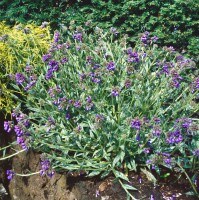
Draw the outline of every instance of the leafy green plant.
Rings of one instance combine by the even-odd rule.
[[[126,36],[117,39],[119,33],[113,27],[108,33],[97,27],[94,34],[87,35],[82,28],[78,27],[74,33],[67,32],[68,36],[61,39],[60,33],[56,30],[49,52],[42,57],[44,62],[40,72],[34,71],[19,73],[15,75],[16,83],[12,86],[19,91],[27,91],[27,99],[22,101],[22,105],[12,112],[17,121],[16,126],[10,121],[4,123],[6,132],[11,132],[13,128],[17,136],[17,143],[21,145],[24,151],[30,147],[44,153],[46,157],[51,163],[52,169],[57,171],[66,170],[70,172],[82,171],[88,176],[100,175],[104,177],[112,173],[120,182],[122,186],[131,198],[135,199],[129,191],[135,189],[130,183],[127,175],[129,171],[136,171],[139,167],[151,180],[156,181],[155,177],[150,173],[150,169],[154,169],[157,173],[161,174],[161,165],[171,170],[177,169],[188,177],[188,173],[193,171],[195,179],[198,175],[197,171],[199,164],[199,134],[198,119],[193,117],[199,108],[195,101],[199,94],[199,85],[198,70],[193,61],[174,51],[172,47],[159,48],[155,43],[157,39],[156,35],[152,37],[148,32],[142,34],[139,42],[133,48],[128,46]],[[189,180],[196,195],[197,189],[190,177]],[[9,170],[9,179],[14,174]]]
[[[39,68],[42,62],[41,58],[42,54],[46,53],[50,45],[51,38],[49,28],[46,23],[46,27],[37,26],[33,24],[25,25],[19,24],[12,27],[6,26],[5,22],[1,22],[0,25],[0,85],[0,110],[4,109],[7,113],[11,112],[11,109],[15,107],[14,104],[15,104],[12,98],[15,92],[9,84],[11,76],[17,72],[24,71],[25,67],[34,68]]]

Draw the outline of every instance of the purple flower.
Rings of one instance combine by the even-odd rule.
[[[52,177],[55,173],[55,171],[49,171],[51,172],[47,172],[47,176],[51,178],[52,178]]]
[[[22,129],[20,129],[22,128],[17,125],[15,125],[14,128],[14,130],[17,136],[19,137],[23,135],[24,133]]]
[[[171,87],[179,88],[180,86],[180,82],[174,79],[170,82]]]
[[[52,70],[52,72],[60,70],[59,69],[59,62],[58,62],[54,60],[50,60],[48,64],[49,65],[51,70]]]
[[[6,172],[7,176],[7,178],[10,182],[12,180],[15,174],[15,172],[11,170],[7,170]]]
[[[143,150],[145,154],[149,154],[150,153],[150,149],[148,148],[146,148]]]
[[[41,164],[41,168],[42,168],[40,171],[40,175],[42,176],[46,175],[50,177],[51,179],[52,177],[55,173],[54,171],[50,169],[50,161],[47,159],[43,160],[42,161],[40,164]]]
[[[107,65],[107,70],[112,71],[116,70],[115,69],[115,65],[114,62],[110,61]]]
[[[80,79],[81,83],[86,77],[86,74],[79,74]]]
[[[97,84],[98,84],[102,81],[98,78],[91,77],[93,78],[91,78],[92,82],[93,82]]]
[[[187,129],[191,126],[192,122],[192,120],[187,118],[184,118],[182,123],[182,127]]]
[[[67,120],[71,119],[71,117],[70,113],[66,113],[65,117]]]
[[[88,64],[92,64],[93,58],[94,57],[88,56],[87,55],[86,60]]]
[[[132,82],[128,79],[126,79],[124,83],[125,87],[129,88],[131,86]]]
[[[156,122],[154,123],[160,123],[162,121],[158,118],[154,118],[152,119]]]
[[[4,121],[4,130],[9,133],[10,131],[11,133],[12,127],[12,121]]]
[[[16,73],[15,77],[17,84],[23,84],[21,83],[25,82],[26,79],[25,78],[22,74],[18,73]]]
[[[192,155],[195,155],[199,157],[199,149],[195,149],[192,153],[194,154]]]
[[[93,105],[94,105],[92,101],[92,97],[90,96],[88,97],[86,97],[87,102],[86,107],[86,109],[87,111],[92,109]]]
[[[167,143],[172,144],[179,143],[183,141],[183,136],[182,136],[180,131],[178,128],[176,131],[172,132],[171,131],[168,135],[168,137],[166,141]]]
[[[31,72],[32,70],[32,66],[28,65],[28,67],[27,65],[25,69],[27,72]]]
[[[47,160],[43,160],[40,164],[41,164],[42,171],[43,169],[45,171],[49,169],[50,165],[50,161],[46,159]]]
[[[110,31],[111,33],[117,36],[118,32],[119,33],[116,28],[112,27],[111,26]]]
[[[68,63],[68,58],[64,57],[65,58],[62,58],[60,62],[62,65],[66,63],[67,61]]]
[[[45,62],[49,60],[52,56],[51,54],[47,54],[42,56],[42,60]]]
[[[26,85],[27,86],[23,89],[26,91],[30,90],[36,83],[35,79],[34,81],[32,81]]]
[[[48,80],[52,78],[53,76],[53,71],[54,70],[50,69],[46,72],[48,73],[45,75],[46,80]]]
[[[104,121],[104,118],[102,114],[96,114],[95,119],[95,121],[98,123],[102,123],[100,122]]]
[[[154,43],[156,43],[159,38],[157,36],[153,36],[152,38],[151,36],[151,41]]]
[[[155,127],[153,131],[152,132],[152,133],[154,136],[159,137],[162,131],[157,127]]]
[[[119,94],[120,91],[118,87],[114,87],[112,90],[111,94],[113,94],[111,95],[115,97],[120,95]]]
[[[82,42],[82,37],[83,37],[82,33],[78,32],[76,32],[73,36],[74,39],[79,41]]]
[[[192,82],[192,86],[193,88],[192,93],[194,93],[198,88],[199,90],[199,78],[194,78],[196,79]]]
[[[131,54],[133,49],[131,48],[133,47],[129,47],[128,49],[127,47],[127,54]]]
[[[80,46],[76,46],[76,50],[78,51],[82,49],[81,48]]]
[[[141,126],[141,121],[137,119],[133,119],[131,122],[131,127],[137,129],[135,130],[140,130]]]
[[[146,31],[146,32],[143,33],[141,37],[141,42],[145,44],[146,46],[148,42],[148,37],[150,34],[150,33]]]
[[[139,54],[136,52],[132,52],[128,54],[129,58],[128,57],[128,62],[132,62],[130,63],[135,62],[139,62]]]
[[[60,38],[60,34],[57,30],[54,35],[54,42],[57,43],[58,43],[58,42]]]
[[[27,145],[26,145],[24,140],[22,136],[18,137],[17,138],[17,144],[19,144],[22,148],[23,149],[28,150],[28,149]]]
[[[73,105],[77,108],[80,108],[82,104],[81,105],[81,101],[77,100],[78,101],[75,101]]]

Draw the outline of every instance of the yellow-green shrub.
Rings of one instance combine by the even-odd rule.
[[[12,99],[13,90],[11,88],[9,84],[9,79],[8,75],[23,71],[26,66],[30,65],[34,67],[39,65],[42,61],[41,56],[46,53],[49,48],[50,43],[51,39],[49,28],[48,26],[44,28],[31,24],[25,25],[19,24],[13,27],[10,27],[5,24],[5,22],[0,22],[0,110],[4,109],[6,112],[10,112],[11,108],[13,107],[14,103]]]

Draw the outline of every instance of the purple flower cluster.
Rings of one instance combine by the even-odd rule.
[[[14,128],[14,130],[17,136],[19,137],[23,135],[24,133],[22,129],[20,129],[22,128],[17,125],[15,125]]]
[[[89,97],[86,97],[87,102],[86,105],[86,109],[87,111],[91,110],[94,105],[92,101],[92,97],[91,96],[87,96]]]
[[[199,159],[199,149],[196,149],[192,152],[194,156],[195,154]]]
[[[25,69],[27,72],[31,72],[33,68],[31,65],[27,65]]]
[[[47,80],[51,79],[53,76],[53,72],[57,72],[59,69],[59,62],[58,62],[54,60],[50,60],[48,64],[50,66],[49,71],[48,69],[46,76],[45,74],[46,80]]]
[[[57,85],[55,88],[50,87],[48,91],[48,93],[51,97],[52,98],[56,98],[54,97],[62,92],[62,91],[60,87],[60,86]]]
[[[169,133],[168,136],[166,140],[166,142],[170,144],[174,144],[179,143],[183,141],[183,137],[179,129],[175,130],[177,131],[171,132]]]
[[[180,86],[180,82],[178,81],[183,79],[178,73],[176,70],[172,70],[171,73],[172,78],[172,82],[171,85],[176,88],[179,88]]]
[[[47,159],[43,160],[41,163],[41,167],[42,169],[40,171],[40,175],[42,176],[46,175],[50,177],[51,179],[52,177],[55,173],[55,172],[50,169],[50,161]]]
[[[92,64],[93,60],[93,57],[89,56],[87,56],[86,59],[87,64]]]
[[[199,89],[199,78],[195,78],[195,79],[192,83],[192,89],[193,87],[192,92],[193,94],[195,91]]]
[[[133,63],[133,62],[137,62],[138,63],[140,61],[139,56],[137,52],[131,52],[133,53],[129,53],[128,56],[128,62]]]
[[[16,111],[15,109],[12,114],[12,116],[16,118],[16,120],[18,123],[18,124],[14,126],[14,130],[16,134],[17,138],[17,144],[19,144],[22,148],[23,149],[28,150],[28,148],[26,144],[26,142],[24,138],[26,136],[28,136],[28,133],[25,134],[26,128],[27,127],[29,126],[29,120],[27,119],[27,115],[24,114]]]
[[[113,87],[112,90],[111,94],[113,95],[111,96],[117,97],[115,96],[119,96],[120,90],[118,87]]]
[[[58,42],[60,38],[60,34],[57,30],[54,35],[54,42],[57,43],[58,43]]]
[[[104,119],[104,118],[102,114],[96,114],[95,118],[95,122],[100,123],[105,120]]]
[[[162,131],[161,130],[158,126],[155,126],[152,132],[153,135],[157,137],[160,137]]]
[[[4,121],[4,130],[9,133],[10,132],[11,132],[13,126],[12,121]]]
[[[64,57],[60,60],[60,62],[62,65],[68,62],[68,58]]]
[[[76,32],[73,36],[74,39],[79,41],[82,42],[83,36],[84,35],[80,32]]]
[[[60,110],[63,110],[66,105],[67,107],[67,98],[65,97],[61,97],[63,98],[59,98],[55,100],[52,102],[54,105],[58,106],[59,111]]]
[[[147,45],[148,41],[148,37],[150,34],[150,33],[146,31],[146,32],[143,33],[141,37],[141,42],[145,45]]]
[[[10,182],[12,180],[15,174],[16,173],[12,170],[8,170],[6,171],[7,177],[7,178]]]
[[[128,88],[129,88],[132,84],[131,80],[127,79],[124,81],[124,84],[127,89]]]
[[[50,54],[46,54],[42,56],[42,60],[45,62],[46,62],[53,56]]]
[[[82,82],[85,78],[86,80],[86,74],[82,73],[83,74],[79,74],[80,82]]]
[[[24,83],[26,79],[23,75],[23,74],[20,73],[16,73],[15,78],[16,82],[18,85]]]
[[[114,71],[115,69],[115,63],[113,61],[109,61],[111,62],[107,63],[107,70],[110,71]]]
[[[36,80],[32,80],[34,81],[30,81],[26,86],[24,89],[26,91],[30,90],[36,83]]]
[[[92,83],[93,82],[95,83],[98,84],[102,81],[97,77],[99,76],[95,73],[91,73],[93,72],[89,73],[89,76],[91,76]]]
[[[73,105],[77,108],[81,108],[82,105],[81,102],[82,101],[76,100]]]
[[[111,33],[117,36],[118,33],[119,35],[119,33],[116,28],[112,27],[111,26],[110,31]]]
[[[137,130],[140,130],[141,128],[142,122],[138,119],[133,119],[130,124],[131,124],[131,127]]]
[[[22,136],[18,136],[20,137],[17,137],[17,144],[18,144],[23,148],[21,149],[25,149],[27,151],[28,150],[28,146],[27,146],[23,137]]]

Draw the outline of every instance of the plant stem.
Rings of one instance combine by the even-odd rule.
[[[6,157],[0,158],[0,162],[2,160],[5,160],[14,156],[27,150],[24,149],[22,150],[17,152],[13,154]]]
[[[199,197],[199,193],[198,193],[196,188],[189,176],[181,165],[177,162],[177,164],[180,168],[184,174],[185,174],[191,185],[193,189],[196,194],[197,197]]]

